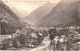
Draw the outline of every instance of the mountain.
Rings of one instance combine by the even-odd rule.
[[[13,12],[20,18],[22,19],[29,13],[27,11],[23,10],[21,10],[21,12],[16,8],[13,6],[11,7],[10,7]]]
[[[28,22],[33,24],[37,22],[37,21],[41,19],[51,11],[54,5],[55,4],[52,4],[48,2],[47,3],[33,11],[33,12],[24,18],[25,22]]]
[[[1,34],[9,34],[13,33],[18,29],[22,28],[23,25],[22,24],[18,16],[16,16],[16,14],[12,12],[12,11],[5,3],[0,0],[0,22]]]
[[[37,26],[41,26],[45,27],[43,26],[52,27],[50,26],[57,27],[61,27],[74,26],[79,26],[80,24],[78,14],[79,14],[78,7],[78,1],[74,0],[68,0],[70,1],[64,0],[61,1],[53,8],[49,14],[44,17],[35,24]]]

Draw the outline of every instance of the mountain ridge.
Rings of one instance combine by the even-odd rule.
[[[10,34],[16,32],[16,30],[22,28],[23,25],[22,24],[19,18],[20,17],[16,17],[18,16],[14,13],[12,11],[4,2],[0,1],[0,24],[1,28],[0,26],[1,30],[1,34]]]
[[[73,1],[75,0],[68,2],[66,2],[63,0],[57,4],[51,11],[51,12],[40,20],[34,25],[39,26],[44,26],[42,27],[46,26],[50,27],[51,26],[58,27],[62,27],[71,26],[80,25],[78,17],[78,10],[77,5],[77,1]]]
[[[40,7],[35,10],[25,18],[24,17],[25,22],[29,22],[34,24],[35,23],[39,20],[43,18],[41,17],[43,17],[49,13],[54,6],[54,4],[47,2],[47,3]],[[45,9],[45,10],[44,11],[44,9]]]

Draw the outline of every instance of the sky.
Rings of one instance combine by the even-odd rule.
[[[15,10],[16,8],[16,12],[17,11],[23,16],[25,16],[29,14],[33,11],[39,7],[43,5],[47,2],[51,2],[51,3],[55,4],[61,1],[62,0],[2,0],[4,3],[8,5],[11,9]]]

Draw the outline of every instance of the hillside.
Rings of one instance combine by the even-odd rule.
[[[24,18],[25,22],[28,22],[33,24],[37,22],[37,21],[41,19],[46,15],[49,13],[50,13],[50,12],[54,6],[55,5],[48,2],[47,3],[33,11],[33,12]]]
[[[1,30],[1,34],[10,34],[15,32],[17,28],[18,29],[19,29],[23,26],[19,19],[19,17],[17,17],[15,13],[13,13],[9,7],[4,3],[1,1],[0,2],[0,24],[1,28],[0,26]]]
[[[44,26],[42,27],[47,26],[48,27],[52,26],[57,27],[61,27],[74,26],[79,26],[80,25],[79,22],[80,24],[78,14],[79,14],[78,7],[78,2],[74,0],[66,1],[68,0],[63,0],[57,4],[52,10],[49,14],[44,17],[35,24],[37,26]]]

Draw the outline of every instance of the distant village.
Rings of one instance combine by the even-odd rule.
[[[54,43],[53,42],[55,37],[56,39],[58,35],[59,38],[62,38],[63,36],[64,40],[62,41],[66,41],[66,43],[70,43],[71,44],[66,44],[66,46],[73,44],[76,45],[73,43],[76,43],[80,41],[79,39],[80,33],[80,27],[65,27],[67,28],[55,27],[57,28],[53,27],[48,28],[46,27],[42,28],[42,27],[36,29],[31,27],[32,28],[25,28],[27,29],[25,32],[25,29],[20,30],[16,30],[16,32],[11,34],[5,35],[0,35],[1,38],[0,43],[1,47],[0,45],[1,49],[3,48],[4,49],[9,49],[7,50],[12,49],[18,49],[24,47],[28,48],[28,47],[32,48],[36,48],[37,47],[41,44],[42,44],[43,40],[44,42],[45,37],[49,36],[48,37],[50,38],[47,38],[51,40],[51,41],[50,45],[51,43],[54,47]],[[71,40],[71,42],[67,42],[69,41]],[[61,46],[58,48],[62,47],[64,46]],[[70,38],[72,39],[67,39]],[[47,41],[49,41],[48,39]],[[71,46],[70,48],[72,48]]]

